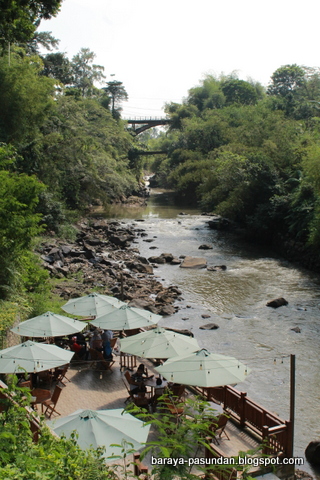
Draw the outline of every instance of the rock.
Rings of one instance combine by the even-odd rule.
[[[171,305],[164,305],[160,307],[159,312],[160,315],[173,315],[176,311],[175,307],[174,307]]]
[[[203,244],[199,246],[198,249],[202,250],[206,250],[213,249],[213,247],[211,245],[207,244]]]
[[[205,318],[209,318],[212,316],[208,314],[202,314],[201,317],[205,319]]]
[[[201,269],[206,267],[207,266],[207,262],[205,259],[197,257],[192,257],[188,256],[184,258],[182,263],[180,264],[180,268],[184,268]]]
[[[174,257],[171,253],[163,253],[159,256],[162,257],[163,257],[167,263],[171,263]]]
[[[145,239],[142,241],[149,243],[154,242],[154,239],[147,238],[149,239]]]
[[[223,230],[221,231],[229,230],[231,223],[228,219],[218,216],[215,217],[207,222],[209,227],[209,228],[217,230]]]
[[[186,321],[189,320],[189,317],[182,317],[182,320]]]
[[[314,480],[314,477],[307,472],[304,471],[299,469],[295,469],[295,480]]]
[[[207,267],[207,270],[210,271],[224,271],[228,268],[224,265],[217,266],[219,265],[215,266],[211,266]]]
[[[216,324],[214,323],[210,323],[199,327],[200,329],[205,330],[214,330],[219,328],[220,327]]]
[[[166,262],[165,258],[161,256],[151,256],[153,257],[149,257],[148,260],[150,263],[165,264]]]
[[[311,442],[310,442],[305,450],[305,454],[306,458],[311,464],[316,465],[320,465],[320,441],[313,441]]]
[[[301,331],[300,327],[296,326],[296,327],[290,329],[293,331],[297,333],[301,333]]]
[[[275,299],[271,301],[267,302],[266,306],[274,308],[277,308],[281,306],[285,306],[288,305],[288,302],[282,297]]]
[[[118,246],[124,247],[128,245],[133,239],[134,237],[130,235],[111,235],[109,238],[110,242]]]
[[[172,261],[169,263],[172,265],[180,265],[181,263],[181,259],[180,261],[177,257],[173,257]]]
[[[166,327],[166,329],[177,333],[181,333],[180,334],[192,337],[194,337],[194,335],[190,330],[184,329],[177,329]]]
[[[134,272],[144,273],[149,274],[153,274],[153,269],[151,265],[147,265],[143,263],[135,262],[127,262],[126,264],[127,268],[128,268]]]

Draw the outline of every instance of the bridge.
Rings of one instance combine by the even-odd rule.
[[[136,135],[137,135],[148,129],[158,126],[170,124],[170,120],[166,118],[154,117],[136,117],[134,118],[124,119],[127,123],[132,125],[132,128]]]

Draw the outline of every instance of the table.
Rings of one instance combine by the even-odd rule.
[[[50,399],[51,397],[51,391],[49,390],[38,388],[31,390],[32,399],[32,403],[31,401],[32,406],[36,406],[36,404],[40,404],[45,401]]]
[[[152,378],[144,381],[144,385],[147,386],[151,387],[151,392],[152,396],[155,394],[157,389],[163,389],[167,387],[168,383],[166,380],[162,379],[162,381],[161,385],[157,385],[156,380],[158,379],[154,378]]]

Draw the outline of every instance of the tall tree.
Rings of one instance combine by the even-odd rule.
[[[5,48],[8,44],[20,42],[25,43],[30,40],[33,36],[42,19],[49,19],[53,16],[56,16],[59,11],[62,1],[63,0],[0,0],[0,44],[2,48]]]
[[[72,70],[73,80],[73,86],[80,91],[80,92],[83,97],[92,95],[94,88],[94,82],[101,82],[105,77],[103,73],[104,67],[99,65],[93,64],[94,58],[96,57],[95,53],[88,48],[82,48],[79,53],[72,58],[71,66]]]
[[[103,88],[104,91],[110,96],[111,100],[111,111],[113,118],[119,118],[121,109],[120,104],[121,101],[124,101],[128,99],[128,95],[124,87],[122,82],[115,80],[113,81],[107,82],[107,87]]]

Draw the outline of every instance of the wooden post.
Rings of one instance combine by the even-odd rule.
[[[294,429],[295,407],[295,355],[291,354],[290,357],[290,412],[291,434],[291,441],[290,450],[292,450],[288,452],[288,457],[293,457],[294,443]]]
[[[243,428],[245,427],[246,414],[245,410],[246,400],[247,393],[245,392],[241,392],[240,395],[241,395],[240,400],[240,427]]]

